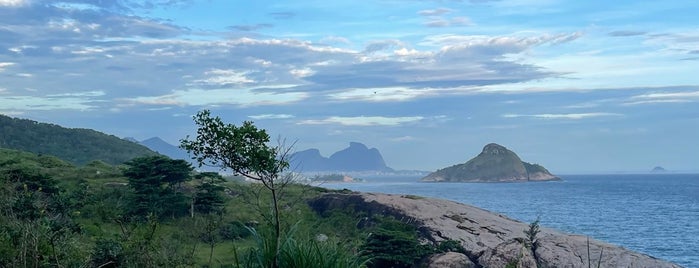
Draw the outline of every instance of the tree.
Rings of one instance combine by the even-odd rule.
[[[211,117],[210,111],[204,110],[194,115],[194,121],[198,126],[197,135],[194,140],[189,140],[189,136],[182,140],[180,147],[188,151],[196,159],[200,166],[204,165],[217,167],[230,170],[248,179],[259,182],[271,193],[272,211],[271,221],[274,238],[272,242],[275,252],[272,263],[274,267],[278,266],[279,245],[281,234],[281,228],[279,203],[281,191],[292,180],[282,173],[289,167],[288,158],[290,148],[285,148],[281,145],[277,146],[269,146],[270,138],[264,129],[259,129],[250,121],[245,121],[240,127],[233,124],[226,124],[218,117]]]
[[[221,214],[223,211],[225,200],[223,195],[224,187],[219,184],[225,180],[220,174],[213,172],[203,172],[195,176],[195,179],[199,180],[200,184],[196,188],[197,190],[194,196],[193,207],[194,211],[204,214]]]
[[[162,217],[168,214],[174,216],[186,213],[186,199],[180,191],[181,184],[191,179],[191,174],[193,170],[190,164],[183,160],[174,160],[164,156],[148,156],[134,159],[125,163],[129,167],[124,171],[124,175],[128,178],[129,186],[133,191],[131,210],[129,214],[142,219],[151,214]]]

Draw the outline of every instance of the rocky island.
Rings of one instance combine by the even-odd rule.
[[[480,154],[467,162],[438,170],[421,179],[426,182],[515,182],[560,180],[541,165],[524,162],[513,152],[505,147],[494,143],[490,143],[484,147]]]

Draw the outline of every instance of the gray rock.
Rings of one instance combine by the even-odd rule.
[[[436,254],[430,256],[425,265],[428,268],[475,268],[476,266],[467,256],[461,253],[451,252]]]
[[[446,200],[408,196],[367,193],[355,193],[345,194],[333,193],[324,195],[310,202],[311,207],[318,211],[323,211],[335,208],[352,208],[371,214],[375,213],[394,216],[406,223],[415,225],[420,231],[422,241],[436,245],[442,241],[451,239],[460,242],[470,260],[484,267],[503,267],[512,261],[518,261],[518,267],[536,267],[535,255],[541,267],[562,267],[583,268],[589,265],[596,267],[599,260],[600,267],[621,267],[648,268],[681,267],[675,264],[600,241],[589,238],[589,248],[590,256],[588,256],[588,237],[563,233],[552,229],[541,228],[535,253],[524,246],[525,238],[523,231],[528,228],[528,224],[510,219],[505,216],[487,211],[479,208]]]

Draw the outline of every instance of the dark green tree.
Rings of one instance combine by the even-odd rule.
[[[270,138],[264,129],[258,129],[251,121],[246,121],[240,126],[225,123],[218,117],[212,117],[208,110],[202,110],[194,116],[194,120],[198,127],[196,139],[190,140],[189,136],[181,141],[181,147],[193,155],[200,165],[212,166],[230,170],[248,179],[260,182],[271,194],[272,214],[270,221],[273,231],[272,247],[275,251],[272,262],[273,267],[278,267],[278,259],[281,233],[280,206],[280,195],[284,188],[291,182],[291,178],[282,173],[290,166],[287,160],[290,148],[282,146],[269,146]]]
[[[174,160],[164,156],[149,156],[134,159],[125,163],[129,167],[124,171],[124,175],[128,178],[129,186],[133,192],[129,214],[139,219],[143,219],[147,216],[152,214],[160,218],[170,215],[175,216],[186,215],[187,207],[187,197],[181,192],[182,183],[190,180],[193,169],[190,164],[183,160]]]
[[[219,174],[214,172],[204,172],[196,175],[194,178],[201,182],[196,187],[196,192],[194,196],[194,211],[203,214],[222,214],[225,203],[225,199],[223,193],[225,188],[220,184],[226,180]]]

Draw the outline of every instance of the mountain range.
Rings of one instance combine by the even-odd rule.
[[[299,172],[326,172],[330,171],[347,172],[365,172],[369,171],[378,172],[393,172],[394,170],[387,166],[380,152],[375,148],[370,149],[364,144],[357,142],[350,142],[349,147],[334,153],[329,157],[323,157],[318,149],[309,149],[297,152],[291,155],[291,167]]]

